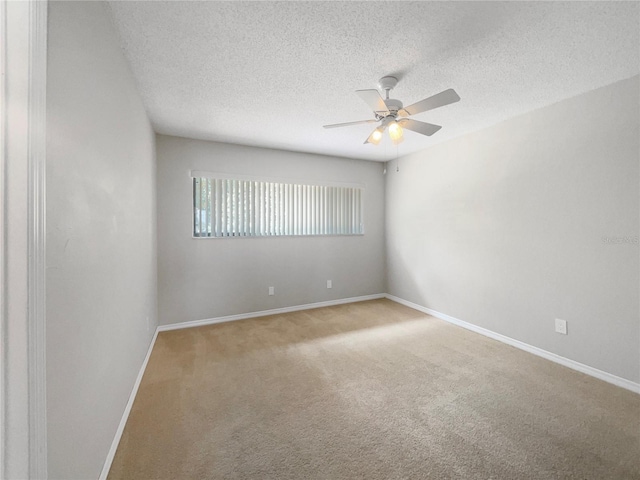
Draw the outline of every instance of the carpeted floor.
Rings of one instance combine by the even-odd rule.
[[[159,335],[113,463],[108,479],[572,479],[640,479],[640,396],[384,299],[168,332]]]

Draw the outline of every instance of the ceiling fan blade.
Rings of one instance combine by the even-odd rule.
[[[379,113],[383,115],[387,115],[390,113],[383,99],[378,90],[374,89],[370,89],[366,90],[357,90],[356,92],[370,107],[374,112]]]
[[[412,119],[402,119],[397,122],[402,127],[427,136],[431,136],[443,127],[429,123],[417,121]]]
[[[420,101],[402,109],[397,113],[401,116],[407,116],[412,115],[437,108],[454,103],[460,100],[460,98],[453,88],[444,91]]]
[[[375,123],[378,121],[374,119],[370,119],[368,120],[356,121],[336,124],[324,125],[323,128],[333,128],[347,126],[359,124],[371,123]]]

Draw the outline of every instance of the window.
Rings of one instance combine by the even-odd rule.
[[[193,237],[241,237],[331,235],[358,235],[364,233],[362,218],[362,188],[357,186],[308,185],[227,177],[222,175],[214,176],[203,176],[203,172],[193,172]]]

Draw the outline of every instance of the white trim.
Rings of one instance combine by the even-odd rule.
[[[27,232],[28,250],[28,314],[29,334],[28,338],[29,360],[29,466],[30,478],[47,479],[47,428],[46,405],[46,254],[46,190],[46,92],[47,58],[47,9],[48,5],[46,1],[31,1],[29,16],[30,29],[29,62],[28,167],[28,228]]]
[[[135,382],[121,419],[117,429],[111,446],[104,463],[103,468],[99,477],[99,480],[106,480],[110,470],[113,461],[121,438],[143,377],[150,357],[158,335],[158,328],[157,328],[151,341],[146,355]]]
[[[252,318],[286,313],[311,309],[364,301],[385,298],[385,294],[375,294],[371,295],[347,298],[294,306],[246,313],[185,322],[181,322],[158,326],[158,331],[168,331],[202,326]]]
[[[386,298],[450,323],[464,328],[538,356],[572,369],[633,392],[640,394],[640,384],[631,381],[561,356],[492,331],[469,323],[448,315],[389,294],[385,294]]]
[[[6,2],[0,0],[0,478],[4,479],[6,475],[5,469],[6,427],[5,397],[7,393],[5,385],[6,379],[5,371],[7,367],[6,350],[6,344],[7,340],[6,327],[7,318],[5,301],[6,297],[5,227],[6,183],[5,173],[6,163],[6,115],[7,105],[5,76],[6,78],[6,46],[7,34],[6,29],[7,25],[6,18]]]
[[[365,191],[366,185],[362,183],[331,181],[315,181],[307,179],[303,180],[299,179],[280,177],[260,176],[241,174],[231,174],[219,172],[215,172],[195,170],[190,170],[190,178],[209,178],[231,180],[238,180],[290,184],[299,185],[322,186],[334,187],[355,188],[359,188]]]
[[[0,476],[13,478],[46,479],[47,475],[45,316],[46,299],[45,292],[46,269],[45,261],[46,89],[47,41],[47,0],[28,0],[21,2],[1,2],[0,13],[0,59],[2,74],[0,85],[0,147],[2,151],[0,163],[0,220],[2,224],[0,234],[0,264],[3,276],[0,280],[0,359],[1,378],[0,401],[2,438],[0,442]]]

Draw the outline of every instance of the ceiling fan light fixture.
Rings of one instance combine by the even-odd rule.
[[[389,130],[389,135],[395,145],[401,142],[403,138],[403,130],[401,126],[396,122],[395,121],[390,124],[388,128]]]
[[[372,144],[377,145],[379,144],[382,138],[382,129],[378,128],[376,128],[371,134],[368,139],[367,142]]]
[[[398,145],[404,141],[404,137],[401,137],[396,140],[391,139],[393,140],[392,141],[393,145]]]

